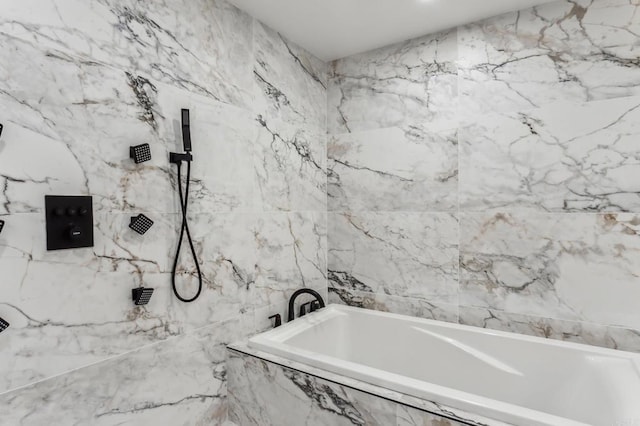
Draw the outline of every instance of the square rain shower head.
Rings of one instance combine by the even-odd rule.
[[[154,291],[154,288],[148,288],[141,287],[132,289],[132,298],[135,305],[146,305],[149,301]]]
[[[132,158],[136,164],[151,160],[151,153],[149,143],[139,145],[130,147],[130,158]]]
[[[146,233],[152,226],[154,222],[146,216],[140,213],[137,217],[132,217],[130,222],[129,227],[139,234],[142,235]]]
[[[5,320],[2,318],[0,318],[0,333],[7,329],[8,328],[10,324]]]

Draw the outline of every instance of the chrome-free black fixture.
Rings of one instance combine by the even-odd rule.
[[[0,333],[7,329],[10,325],[7,321],[0,317]]]
[[[3,127],[4,127],[0,122],[0,136],[2,135]]]
[[[325,307],[325,303],[323,299],[319,293],[314,290],[306,288],[303,288],[298,290],[293,293],[289,300],[288,313],[288,321],[292,321],[295,317],[295,310],[294,312],[295,301],[298,296],[302,294],[309,294],[315,297],[317,303],[318,308],[314,309],[314,310]],[[301,308],[301,316],[303,311],[304,305]]]
[[[170,153],[169,162],[177,165],[177,182],[182,218],[182,222],[175,256],[172,269],[172,287],[175,295],[181,302],[192,302],[196,300],[201,293],[203,284],[203,279],[199,264],[198,258],[190,232],[187,217],[189,190],[191,170],[191,161],[193,160],[190,130],[190,115],[188,109],[181,109],[181,125],[184,153]],[[178,262],[182,246],[182,241],[186,233],[190,249],[194,262],[198,278],[198,289],[196,293],[193,297],[189,298],[182,297],[177,289],[176,280]],[[187,168],[185,189],[183,194],[181,170],[183,161],[187,163]]]
[[[273,319],[274,321],[274,328],[276,328],[282,325],[282,319],[280,314],[276,314],[268,317],[270,318],[268,319]]]
[[[130,218],[129,228],[130,228],[139,234],[143,235],[153,226],[154,222],[149,218],[143,214],[138,214],[140,215]]]
[[[137,164],[151,160],[151,154],[150,147],[148,143],[144,143],[139,145],[130,147],[130,158]]]
[[[135,305],[145,305],[149,302],[154,290],[153,288],[140,287],[132,289],[132,299]]]
[[[47,242],[47,250],[52,250],[87,247],[92,247],[94,242],[93,229],[92,196],[58,196],[46,195],[45,200]]]
[[[4,220],[0,220],[0,233],[1,233],[5,224],[5,221]]]

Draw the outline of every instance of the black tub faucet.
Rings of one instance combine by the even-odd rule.
[[[298,290],[293,293],[289,300],[288,315],[288,321],[292,321],[295,317],[295,313],[294,308],[295,301],[298,296],[305,293],[310,294],[315,297],[320,309],[321,308],[325,307],[324,301],[319,293],[314,290],[306,288],[303,288]]]

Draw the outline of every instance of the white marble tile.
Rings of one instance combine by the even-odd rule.
[[[167,149],[161,142],[157,130],[159,117],[154,109],[158,91],[152,82],[141,77],[90,62],[77,60],[59,53],[47,53],[26,42],[0,34],[0,41],[8,47],[0,52],[0,112],[11,137],[2,143],[12,157],[8,160],[22,164],[22,174],[38,177],[38,168],[54,171],[48,163],[58,160],[67,173],[60,175],[61,183],[35,186],[28,181],[24,184],[25,202],[19,202],[15,210],[5,207],[8,212],[35,211],[36,207],[31,205],[39,198],[34,192],[44,190],[80,190],[94,195],[94,205],[97,210],[113,210],[172,211],[171,200],[165,196],[171,185],[167,162]],[[136,166],[129,157],[129,146],[147,142],[151,144],[153,160]],[[23,140],[30,140],[35,153],[30,163],[19,157],[20,151],[9,148]],[[58,175],[48,177],[50,182],[56,182]],[[84,173],[80,177],[79,167]],[[23,190],[16,188],[13,193]]]
[[[445,418],[411,407],[399,404],[397,407],[397,426],[455,426],[459,425],[461,426],[465,424],[457,421]]]
[[[253,19],[224,0],[164,1],[153,5],[133,0],[28,0],[19,2],[3,3],[0,7],[0,32],[23,40],[43,51],[56,50],[86,61],[95,61],[122,69],[224,102],[249,108],[252,102],[252,31]]]
[[[311,133],[326,132],[326,108],[327,64],[321,61],[268,27],[256,21],[254,28],[255,63],[253,72],[254,76],[256,95],[254,111],[266,120],[289,124],[296,128],[303,128]]]
[[[640,97],[628,97],[618,99],[580,104],[560,103],[525,112],[488,114],[460,130],[460,190],[461,208],[465,210],[496,210],[511,208],[550,211],[640,211],[640,169],[637,141],[640,136]]]
[[[354,290],[342,287],[329,287],[329,302],[370,309],[415,317],[451,322],[458,322],[458,304],[432,303],[424,299],[394,296],[378,293]],[[329,280],[330,286],[335,282],[331,280],[332,276],[330,272]]]
[[[0,392],[21,386],[108,358],[177,334],[181,331],[181,326],[166,313],[170,294],[162,290],[167,288],[168,276],[160,274],[144,274],[137,276],[127,272],[96,272],[90,267],[66,264],[2,258],[0,264],[3,270],[8,272],[0,306],[1,315],[12,325],[3,334],[0,346],[1,371]],[[145,286],[156,288],[150,303],[144,307],[136,307],[131,300],[131,289],[140,285],[140,280]]]
[[[456,419],[465,424],[481,426],[507,426],[507,424],[463,411],[432,401],[417,398],[390,389],[377,386],[354,379],[346,375],[336,374],[285,358],[249,348],[245,342],[229,345],[227,366],[229,382],[230,418],[240,424],[279,424],[276,419],[281,419],[282,413],[272,414],[270,407],[259,411],[265,403],[278,405],[291,395],[299,393],[292,385],[289,377],[283,371],[294,371],[296,380],[306,376],[310,385],[330,383],[325,389],[331,392],[339,391],[339,395],[347,395],[346,404],[353,402],[352,406],[366,415],[371,414],[384,414],[383,418],[389,421],[386,412],[380,413],[380,408],[398,408],[392,413],[398,416],[398,421],[408,420],[408,416],[416,420],[421,412],[427,420],[434,420],[440,414],[447,417],[440,421],[456,421],[450,419]],[[252,390],[243,385],[249,381],[276,389],[281,398],[276,397],[269,391],[263,392],[255,402],[246,403]],[[336,410],[328,409],[326,413],[317,412],[317,406],[310,409],[314,414],[312,426],[318,421],[327,425],[340,424],[340,419],[336,417]],[[294,388],[294,392],[283,395],[280,391]],[[322,406],[332,398],[316,400]],[[369,419],[370,423],[364,424],[377,424],[377,416]],[[381,405],[379,399],[393,404],[393,406]],[[299,402],[305,402],[309,398],[304,395]],[[357,423],[357,417],[349,417]],[[288,405],[298,407],[296,403]],[[239,417],[248,423],[238,420]],[[360,395],[368,395],[362,399]]]
[[[640,330],[617,327],[609,327],[594,323],[562,320],[509,313],[491,309],[460,306],[460,323],[473,326],[499,330],[584,344],[594,345],[614,349],[629,351],[640,352]]]
[[[158,92],[154,107],[161,119],[158,124],[158,132],[164,145],[172,152],[183,152],[183,142],[181,126],[181,108],[187,108],[190,112],[190,127],[193,155],[190,189],[190,212],[242,211],[253,211],[257,204],[257,183],[253,160],[258,151],[255,145],[258,127],[252,112],[163,84],[156,84]],[[175,212],[179,211],[176,183],[177,170],[175,165],[169,165],[168,157],[162,158],[172,177],[170,191],[173,195]],[[184,164],[181,175],[185,178],[187,171]]]
[[[457,304],[458,281],[458,223],[455,215],[446,213],[360,212],[360,213],[329,214],[329,233],[328,237],[329,257],[328,269],[331,287],[341,289],[408,297],[426,300],[432,303]]]
[[[324,229],[324,214],[317,225],[309,216],[291,214],[289,237],[282,238],[279,226],[290,223],[286,213],[272,222],[255,213],[219,213],[192,215],[191,228],[204,279],[204,287],[200,298],[192,304],[181,303],[174,297],[171,287],[171,262],[175,253],[180,218],[176,215],[157,217],[147,212],[157,223],[143,236],[139,236],[127,228],[129,214],[100,214],[96,216],[95,247],[86,249],[46,252],[43,219],[40,213],[3,216],[8,223],[0,238],[1,268],[8,271],[0,304],[0,315],[12,324],[10,332],[2,334],[7,346],[0,346],[0,357],[4,365],[0,390],[16,387],[119,354],[156,341],[215,322],[247,315],[253,320],[253,309],[270,300],[285,300],[291,289],[306,285],[321,288],[326,285],[321,271],[325,268],[326,232],[315,233],[317,227]],[[185,240],[176,282],[181,295],[191,297],[198,288],[192,261]],[[140,285],[156,288],[149,305],[135,308],[131,300],[131,289]]]
[[[326,93],[327,65],[264,25],[255,23],[255,58],[254,73],[256,96],[254,108],[258,133],[255,144],[254,163],[257,177],[259,204],[266,210],[300,211],[305,210],[326,210]]]
[[[457,211],[458,164],[457,124],[449,127],[427,123],[403,128],[397,127],[330,136],[328,148],[329,171],[328,176],[328,207],[334,211],[359,211],[363,210],[386,211]]]
[[[638,62],[640,47],[637,40],[640,29],[639,6],[636,1],[622,0],[558,1],[531,9],[505,15],[459,28],[460,105],[465,115],[500,111],[504,112],[542,106],[553,101],[586,101],[620,97],[640,94],[640,68]]]
[[[640,296],[640,238],[640,218],[633,214],[554,214],[522,213],[466,214],[461,216],[460,271],[460,305],[498,310],[510,313],[587,322],[638,329],[640,322],[635,302]]]
[[[254,228],[254,235],[257,253],[258,267],[255,292],[252,297],[257,306],[271,305],[288,301],[290,294],[296,289],[303,287],[326,291],[326,282],[327,222],[326,213],[316,212],[298,212],[294,213],[275,213],[260,216]]]
[[[9,119],[0,147],[3,153],[3,184],[3,210],[13,212],[40,211],[44,193],[92,193],[97,210],[139,210],[157,212],[179,212],[175,187],[175,167],[168,163],[168,151],[182,151],[182,140],[179,130],[180,108],[190,108],[192,115],[192,135],[195,159],[192,174],[192,207],[204,211],[249,210],[256,203],[256,182],[253,161],[257,126],[250,112],[162,84],[149,81],[109,68],[44,54],[19,41],[15,41],[20,52],[25,53],[25,60],[41,71],[42,84],[50,79],[60,84],[60,93],[33,84],[30,76],[5,69],[11,74],[5,82],[3,111]],[[129,158],[128,147],[145,142],[150,144],[152,161],[137,165]],[[26,162],[26,150],[38,153]],[[96,86],[98,78],[102,80],[101,87]],[[77,81],[69,81],[71,73]]]
[[[266,211],[326,211],[327,199],[326,134],[322,131],[317,131],[278,119],[272,120],[264,116],[257,116],[257,123],[259,128],[254,150],[254,161],[257,185],[258,204]]]
[[[10,424],[34,425],[49,424],[83,424],[102,425],[125,424],[170,424],[175,425],[220,424],[226,419],[225,345],[244,333],[237,320],[213,325],[182,337],[175,338],[84,368],[11,392],[0,395],[0,408],[3,413],[3,422]]]
[[[324,425],[388,425],[396,423],[396,403],[356,390],[346,388],[331,382],[249,356],[241,356],[235,352],[229,352],[228,362],[230,420],[242,425],[285,425],[299,422],[307,426]]]
[[[456,29],[446,32],[426,36],[365,53],[334,61],[330,75],[328,94],[328,132],[334,134],[390,127],[405,127],[435,120],[455,118],[457,109],[457,44]]]
[[[83,169],[66,144],[49,138],[40,134],[9,123],[5,122],[0,143],[0,213],[18,213],[44,211],[44,194],[71,194],[86,195],[88,190]]]
[[[66,265],[71,270],[75,264],[88,268],[96,272],[127,272],[132,274],[168,272],[169,268],[167,253],[168,236],[175,234],[174,225],[179,219],[177,215],[161,215],[145,212],[154,222],[152,227],[145,235],[139,235],[128,227],[132,214],[116,212],[110,213],[94,213],[94,247],[80,249],[47,251],[46,246],[45,217],[44,213],[26,213],[1,216],[6,222],[0,241],[0,254],[2,258],[19,258],[29,261]]]

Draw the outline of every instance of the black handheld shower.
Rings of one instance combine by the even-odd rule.
[[[185,152],[191,152],[192,148],[191,144],[190,125],[190,115],[188,109],[182,109],[181,114],[183,145]]]
[[[190,232],[187,217],[188,202],[191,168],[191,162],[193,158],[191,153],[190,118],[188,109],[181,109],[181,123],[184,153],[170,153],[170,162],[176,164],[177,168],[177,183],[181,209],[182,217],[182,223],[175,256],[172,269],[172,287],[175,295],[181,302],[193,302],[198,298],[202,290],[203,280],[196,252]],[[198,289],[195,295],[191,298],[185,298],[180,295],[177,289],[176,282],[177,267],[182,245],[182,241],[186,233],[190,249],[195,265],[198,278]],[[187,163],[187,173],[184,193],[183,195],[181,170],[183,161]]]

